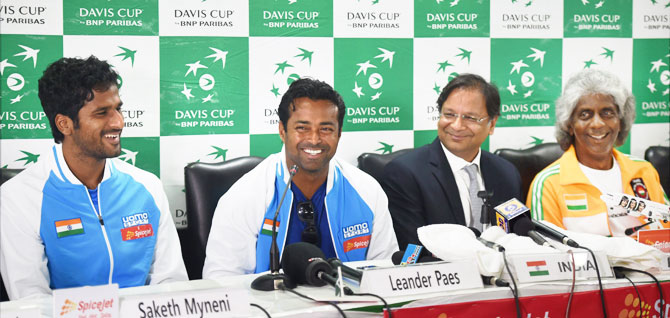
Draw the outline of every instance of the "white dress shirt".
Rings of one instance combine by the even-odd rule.
[[[471,206],[469,194],[469,189],[470,183],[468,175],[464,169],[467,165],[476,164],[477,168],[477,180],[479,184],[479,191],[484,190],[484,183],[482,178],[480,161],[481,155],[481,149],[471,163],[453,154],[441,143],[442,148],[449,163],[457,185],[465,219],[465,224],[469,226],[472,224],[471,219]],[[484,224],[484,228],[488,227]]]

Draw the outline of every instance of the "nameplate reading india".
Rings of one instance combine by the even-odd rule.
[[[572,279],[573,271],[578,279],[597,278],[596,267],[596,263],[589,253],[583,252],[574,252],[574,264],[571,256],[566,253],[528,254],[510,255],[511,263],[517,276],[519,282],[524,283]],[[595,252],[598,267],[601,277],[612,277],[614,276],[606,255],[602,251]],[[508,275],[504,272],[503,277],[509,279]]]
[[[53,291],[53,308],[52,317],[69,318],[78,318],[82,317],[91,318],[115,318],[119,317],[119,301],[118,297],[119,289],[117,284],[109,284],[111,285],[91,286],[63,289],[57,289]]]
[[[476,265],[473,261],[464,261],[453,262],[440,262],[417,264],[402,266],[369,269],[364,271],[360,285],[360,291],[366,293],[373,293],[382,296],[393,296],[426,293],[455,290],[478,288],[482,287],[482,281]]]
[[[249,312],[250,304],[247,291],[242,289],[226,290],[228,289],[208,289],[210,290],[192,291],[187,291],[165,295],[148,295],[124,297],[122,302],[120,311],[121,317],[136,318],[169,317],[196,317],[200,318],[231,317],[248,316]]]

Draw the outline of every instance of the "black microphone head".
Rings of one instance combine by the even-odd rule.
[[[403,250],[399,251],[397,251],[393,253],[391,258],[394,265],[399,265],[402,261],[403,255],[404,257],[405,251]]]
[[[521,217],[514,223],[513,230],[512,228],[513,232],[514,233],[520,236],[528,236],[528,232],[535,229],[534,225],[530,219],[526,217]]]
[[[472,227],[468,227],[473,233],[474,231],[474,233],[476,237],[480,237],[481,235],[481,231],[480,231],[476,228]]]
[[[318,273],[322,271],[328,273],[332,273],[332,267],[325,261],[325,257],[322,251],[316,246],[312,244],[304,242],[298,242],[286,246],[283,253],[281,264],[285,274],[291,278],[295,283],[302,284],[307,284],[317,286],[324,286],[326,283],[318,277]]]
[[[629,228],[625,229],[625,235],[629,236],[630,235],[631,235],[636,232],[636,230],[634,226],[633,228]]]

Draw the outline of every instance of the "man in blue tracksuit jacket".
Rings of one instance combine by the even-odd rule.
[[[2,185],[0,193],[0,270],[11,300],[48,292],[52,289],[116,283],[121,287],[126,287],[188,279],[181,255],[179,242],[162,185],[156,176],[117,159],[110,159],[118,156],[121,150],[120,135],[124,125],[117,83],[118,74],[105,62],[92,56],[87,59],[63,58],[50,65],[39,82],[39,95],[56,143],[38,162]]]
[[[280,136],[284,144],[282,151],[269,157],[235,183],[220,199],[214,214],[206,251],[206,258],[203,270],[203,278],[210,278],[267,271],[270,265],[269,252],[272,239],[272,222],[284,189],[290,187],[280,208],[276,224],[278,247],[281,254],[286,245],[297,242],[309,242],[319,247],[327,257],[337,257],[343,261],[352,261],[389,258],[398,248],[388,208],[387,198],[380,186],[373,178],[351,165],[334,157],[339,140],[346,108],[339,94],[326,83],[311,79],[301,79],[292,83],[284,95],[278,108]],[[289,171],[295,164],[297,172],[289,184]]]

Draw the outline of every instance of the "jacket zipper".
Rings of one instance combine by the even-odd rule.
[[[98,209],[95,208],[88,192],[88,190],[85,186],[85,190],[89,198],[89,202],[90,202],[94,212],[97,216],[100,224],[105,241],[108,252],[110,264],[109,274],[108,279],[108,284],[112,284],[112,278],[114,266],[114,260],[112,252],[111,245],[109,240],[101,213],[101,206],[100,202],[101,200],[99,188],[100,186],[96,189],[97,195],[97,199]]]

